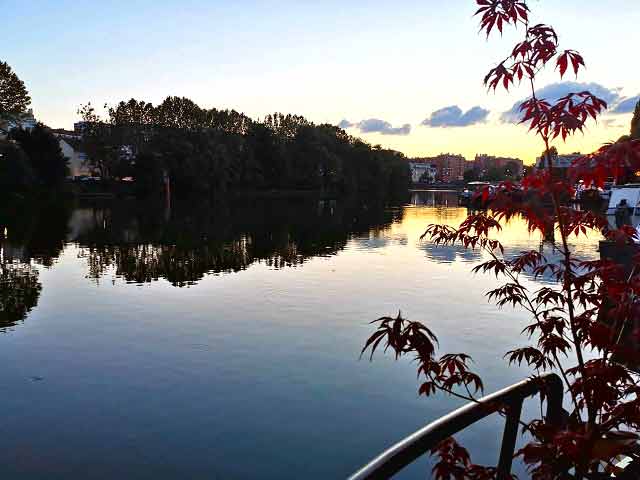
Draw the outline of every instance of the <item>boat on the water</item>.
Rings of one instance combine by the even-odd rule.
[[[586,187],[582,182],[576,185],[573,200],[575,202],[590,205],[598,206],[606,202],[608,203],[610,196],[610,189],[608,190],[594,186]]]
[[[608,207],[606,212],[607,216],[612,216],[621,215],[625,208],[632,221],[634,217],[640,216],[640,183],[635,183],[633,184],[620,185],[612,186],[611,188]]]
[[[488,201],[482,199],[481,192],[485,189],[489,189],[490,196],[493,195],[495,187],[491,183],[482,181],[476,181],[468,183],[463,191],[459,192],[458,197],[458,202],[460,205],[477,207],[487,206]]]

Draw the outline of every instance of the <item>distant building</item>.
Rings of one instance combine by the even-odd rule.
[[[132,145],[121,145],[118,149],[118,156],[121,161],[126,161],[131,163],[135,163],[136,154]]]
[[[0,135],[4,132],[5,137],[11,130],[18,129],[31,130],[37,125],[37,121],[34,116],[32,109],[29,109],[26,113],[22,114],[15,115],[5,118],[0,118]]]
[[[75,140],[79,140],[83,137],[82,136],[74,131],[63,129],[52,129],[51,132],[59,138],[62,138]]]
[[[584,156],[583,154],[575,152],[571,154],[557,155],[552,156],[551,160],[553,170],[560,176],[566,176],[567,171],[574,161]],[[539,157],[536,161],[536,169],[540,169],[539,170],[547,168],[547,157]]]
[[[566,170],[571,166],[574,161],[584,156],[582,153],[576,153],[561,155],[556,155],[552,157],[552,167],[558,169],[562,169]],[[547,161],[546,157],[539,157],[536,162],[536,169],[543,169],[547,167]]]
[[[64,156],[68,159],[69,165],[70,175],[74,177],[85,176],[91,176],[93,172],[88,165],[88,158],[86,154],[80,150],[78,139],[66,138],[58,136],[60,147]]]
[[[492,169],[496,169],[506,173],[506,169],[510,169],[509,174],[515,177],[522,175],[524,168],[524,164],[522,160],[518,158],[492,156],[486,154],[477,154],[473,163],[473,168],[481,179]]]
[[[465,164],[465,172],[467,171],[474,170],[474,161],[472,160],[467,160]]]
[[[448,154],[440,154],[440,155],[433,157],[416,158],[411,160],[412,163],[419,164],[425,164],[431,166],[435,171],[435,180],[439,182],[448,183],[462,182],[464,179],[464,173],[467,168],[467,161],[462,155]]]
[[[74,132],[79,135],[85,134],[84,133],[89,125],[89,122],[81,121],[79,122],[74,123]]]
[[[437,167],[429,163],[416,161],[410,161],[409,164],[412,179],[412,183],[434,183],[436,180],[438,172]]]
[[[14,115],[4,117],[0,117],[0,140],[5,140],[10,132],[15,129],[31,130],[37,125],[37,121],[34,116],[32,109],[29,109],[26,113]]]
[[[438,180],[444,183],[450,183],[463,181],[467,161],[462,155],[446,154],[441,154],[431,159],[431,163],[437,167],[438,173]]]

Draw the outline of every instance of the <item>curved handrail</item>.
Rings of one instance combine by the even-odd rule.
[[[494,413],[506,405],[508,409],[498,467],[498,479],[505,478],[510,473],[515,447],[522,404],[525,398],[535,395],[544,389],[547,396],[547,410],[546,421],[559,426],[562,420],[563,383],[558,375],[550,373],[525,380],[468,404],[433,422],[391,447],[349,478],[349,480],[374,480],[388,479],[444,440],[476,422]]]

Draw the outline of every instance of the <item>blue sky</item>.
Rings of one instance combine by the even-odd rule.
[[[275,110],[302,114],[316,122],[351,123],[350,133],[415,156],[451,151],[472,157],[477,151],[518,156],[531,161],[541,148],[520,126],[504,123],[504,113],[527,94],[523,88],[510,93],[487,93],[481,82],[486,71],[509,51],[517,37],[511,32],[487,41],[478,35],[473,0],[369,1],[217,1],[117,0],[97,2],[0,0],[5,26],[0,34],[1,59],[7,61],[28,85],[37,117],[53,127],[71,127],[78,106],[88,101],[100,105],[134,97],[157,103],[168,95],[188,96],[204,107],[235,108],[257,118]],[[616,105],[640,94],[640,66],[634,59],[633,39],[640,16],[639,0],[543,0],[530,2],[535,20],[553,24],[560,34],[563,47],[579,50],[586,58],[588,70],[578,81],[594,83],[612,95]],[[631,115],[613,110],[584,136],[576,138],[559,150],[589,150],[626,132]],[[541,78],[541,87],[560,81],[551,71]],[[370,125],[382,125],[373,132]]]

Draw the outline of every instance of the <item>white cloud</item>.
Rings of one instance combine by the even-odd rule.
[[[640,100],[640,94],[638,96],[627,98],[622,99],[616,106],[611,113],[617,114],[630,113],[634,112],[636,106]]]
[[[424,120],[420,125],[434,127],[463,127],[485,122],[490,111],[479,106],[476,106],[464,113],[458,106],[454,105],[440,109],[432,113],[430,117]]]
[[[605,101],[611,107],[617,104],[620,98],[619,89],[615,87],[611,89],[597,83],[584,83],[567,81],[565,82],[554,83],[537,90],[536,95],[538,99],[544,99],[550,102],[554,102],[563,97],[571,93],[576,93],[584,91],[588,91]],[[519,123],[523,117],[520,111],[520,105],[531,97],[516,102],[510,110],[503,112],[500,118],[503,123]]]
[[[384,135],[402,135],[400,136],[408,135],[411,131],[411,124],[405,124],[399,127],[393,127],[391,123],[380,119],[372,118],[370,119],[363,120],[358,123],[353,123],[345,119],[340,122],[338,126],[343,129],[352,128],[357,128],[362,133],[378,133]]]

